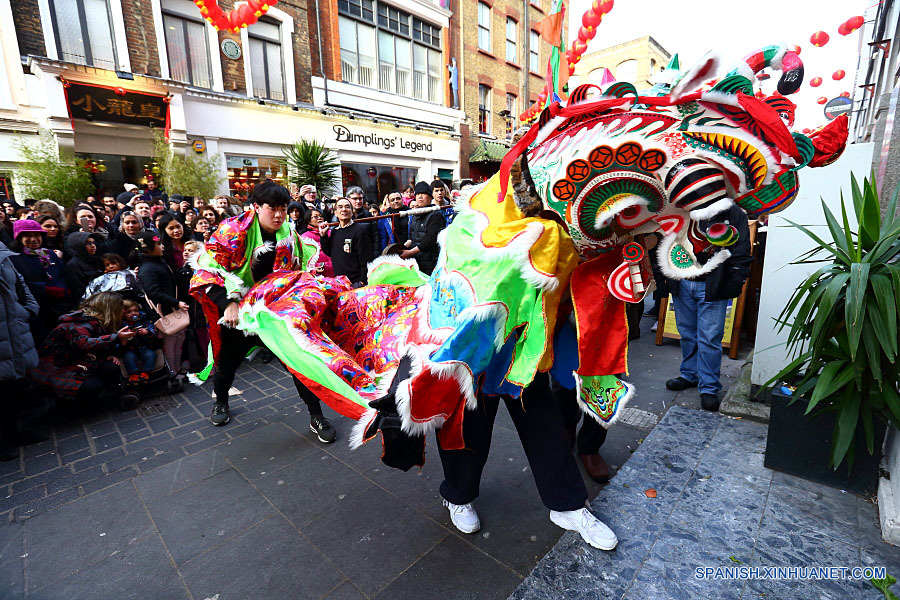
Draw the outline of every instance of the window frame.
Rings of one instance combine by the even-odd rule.
[[[282,99],[272,98],[271,93],[269,77],[269,56],[268,45],[276,45],[276,43],[267,38],[255,35],[250,31],[250,27],[247,28],[247,37],[248,41],[247,50],[248,60],[251,60],[250,55],[252,51],[251,40],[255,40],[263,44],[263,59],[264,77],[266,88],[266,96],[258,96],[263,99],[278,102],[287,102],[287,90],[288,84],[285,66],[284,53],[284,42],[282,30],[282,23],[275,18],[262,17],[257,21],[263,23],[272,25],[276,27],[278,31],[279,42],[277,44],[280,62],[282,85]],[[252,96],[257,97],[255,88],[247,91],[252,91]]]
[[[338,14],[340,28],[341,18],[354,25],[356,68],[357,75],[352,80],[346,77],[343,68],[341,79],[343,83],[360,86],[401,97],[443,106],[445,102],[440,75],[444,70],[442,40],[444,28],[412,13],[387,3],[372,0],[373,20],[369,21],[339,7]],[[372,86],[359,82],[359,25],[373,28],[375,40],[373,52],[375,69],[372,79]],[[390,89],[382,88],[381,66],[389,63],[382,59],[380,48],[381,35],[391,36],[393,43],[393,75]],[[386,8],[384,12],[390,22],[390,12],[394,11],[408,18],[408,34],[401,33],[391,27],[378,24],[381,6]],[[423,72],[416,69],[416,47],[421,47],[425,54],[423,92],[422,98],[416,95],[416,74]],[[409,46],[407,66],[402,69],[398,68],[399,40]],[[438,82],[433,100],[430,93],[431,87],[429,80],[433,75],[432,66],[437,74]],[[397,91],[401,87],[398,83],[401,70],[406,74],[405,87],[407,93],[402,94]],[[437,53],[436,65],[431,65],[433,53]],[[421,35],[416,34],[416,25],[420,25]]]
[[[167,39],[165,31],[165,17],[180,19],[182,22],[182,27],[185,44],[185,53],[188,58],[187,63],[190,82],[180,82],[203,89],[213,89],[215,84],[215,80],[209,40],[206,29],[206,22],[199,19],[193,19],[177,13],[163,9],[161,10],[163,29],[163,39],[167,44]],[[190,50],[191,46],[187,33],[187,22],[191,22],[203,26],[203,38],[206,51],[206,58],[209,71],[209,87],[201,86],[194,82],[193,73],[193,65],[190,59]],[[168,64],[169,74],[169,78],[171,78],[172,67],[171,64],[171,58],[167,46],[166,51],[166,59]]]
[[[491,112],[492,108],[492,95],[493,91],[491,87],[485,84],[478,84],[478,100],[479,122],[479,135],[486,136],[491,136],[492,118]],[[486,94],[487,105],[482,105],[482,90],[486,90]],[[481,126],[484,121],[484,127]]]
[[[505,60],[513,64],[518,64],[518,23],[512,16],[507,16],[506,19],[505,42]],[[510,32],[510,23],[514,24],[512,31],[514,38],[511,40],[509,36]],[[510,60],[510,44],[512,44],[513,58]]]
[[[492,53],[491,25],[492,15],[492,7],[485,2],[479,1],[477,4],[477,17],[476,21],[477,35],[477,48],[485,52]],[[481,24],[482,8],[483,7],[487,9],[487,25]],[[482,45],[482,31],[486,32],[486,47]]]
[[[531,72],[536,73],[540,73],[540,34],[538,31],[531,29],[529,36],[529,54],[528,67]],[[537,68],[533,68],[532,59],[537,63]],[[535,43],[535,37],[537,43]]]
[[[125,66],[119,58],[119,45],[117,41],[117,25],[112,4],[115,0],[105,0],[113,58],[113,64],[112,68],[97,65],[93,64],[93,52],[91,47],[89,31],[84,3],[78,0],[74,0],[78,15],[85,61],[84,66],[109,70],[118,70]],[[47,4],[47,9],[50,19],[51,29],[53,36],[53,46],[56,55],[55,59],[76,64],[82,64],[63,59],[62,40],[59,29],[56,5],[57,0],[45,0]],[[130,64],[127,69],[130,71]],[[127,48],[125,54],[127,55]]]

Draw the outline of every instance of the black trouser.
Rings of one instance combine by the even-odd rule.
[[[237,371],[250,349],[256,346],[265,347],[262,341],[255,335],[246,336],[242,331],[226,327],[221,327],[221,345],[213,379],[215,397],[218,402],[228,403],[228,395]],[[295,376],[291,375],[299,396],[306,404],[311,416],[319,416],[323,414],[318,398]]]
[[[549,376],[539,372],[533,382],[524,391],[520,399],[503,397],[525,451],[538,491],[545,506],[551,510],[566,511],[583,508],[588,497],[584,483],[564,433],[562,415],[549,389]],[[481,396],[477,410],[466,411],[463,426],[465,449],[449,451],[438,447],[445,478],[440,487],[440,494],[452,504],[468,504],[478,496],[481,476],[489,453],[493,426],[500,400],[497,396]]]
[[[583,422],[577,436],[576,448],[579,454],[593,454],[598,453],[607,436],[607,430],[590,417],[584,414],[579,406],[575,389],[568,389],[561,386],[551,378],[550,383],[550,388],[559,405],[565,427],[574,431],[583,416]]]
[[[75,401],[87,403],[106,403],[111,402],[119,398],[123,392],[121,371],[120,367],[110,361],[105,361],[80,386],[75,397]]]

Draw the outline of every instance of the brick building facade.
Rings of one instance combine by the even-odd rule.
[[[534,102],[544,85],[545,75],[541,72],[545,69],[551,48],[536,32],[537,24],[548,15],[549,0],[480,0],[461,3],[462,78],[462,102],[468,128],[468,155],[474,159],[469,165],[469,176],[477,180],[490,176],[500,164],[492,159],[501,154],[512,132],[518,125],[518,115]]]

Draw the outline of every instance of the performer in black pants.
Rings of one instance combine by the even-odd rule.
[[[539,372],[532,383],[524,390],[521,398],[503,397],[526,453],[541,499],[550,512],[550,519],[562,528],[579,532],[585,540],[594,547],[609,550],[615,547],[617,540],[613,532],[586,508],[587,492],[564,432],[562,415],[549,387],[549,375]],[[481,475],[489,453],[493,426],[500,400],[499,396],[480,396],[477,410],[466,412],[463,424],[463,437],[467,448],[460,450],[445,450],[438,445],[445,478],[440,487],[440,492],[449,510],[453,524],[463,533],[473,533],[481,528],[479,518],[471,504],[478,497]]]
[[[550,388],[560,408],[568,443],[570,447],[574,445],[589,477],[597,483],[604,483],[609,481],[609,467],[599,452],[607,436],[607,431],[592,418],[584,414],[578,405],[575,389],[567,389],[550,377]],[[581,426],[576,435],[576,430],[581,419],[583,419]]]

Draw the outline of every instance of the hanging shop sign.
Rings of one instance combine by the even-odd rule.
[[[386,135],[371,131],[363,133],[355,132],[343,125],[334,125],[333,130],[336,142],[349,143],[361,150],[404,151],[411,154],[431,153],[433,149],[433,142],[418,141],[402,135]]]
[[[838,96],[827,102],[824,107],[824,114],[827,120],[832,120],[841,115],[850,112],[853,104],[851,99],[843,96]]]
[[[199,154],[204,152],[206,148],[204,142],[199,140],[197,140],[192,143],[192,147],[195,152]]]
[[[74,119],[155,127],[165,127],[168,131],[169,113],[168,97],[131,91],[120,87],[106,87],[76,83],[64,80],[63,84],[70,116]]]

